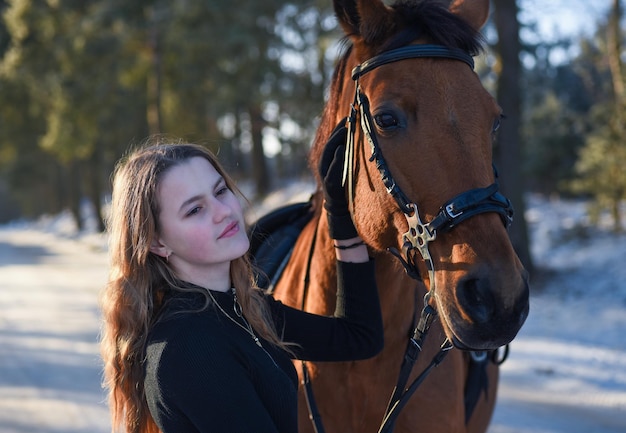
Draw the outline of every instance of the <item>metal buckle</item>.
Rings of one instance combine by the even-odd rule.
[[[465,212],[461,211],[455,212],[454,209],[454,203],[451,203],[445,206],[445,208],[446,212],[451,219],[455,219],[462,215]]]

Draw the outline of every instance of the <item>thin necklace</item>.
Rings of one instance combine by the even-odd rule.
[[[245,326],[241,325],[238,321],[232,318],[221,306],[215,299],[212,294],[210,290],[208,290],[210,296],[213,302],[224,315],[231,321],[250,335],[257,346],[261,348],[270,359],[276,368],[280,368],[274,359],[268,351],[264,348],[259,339],[255,334],[252,327],[243,315],[242,308],[238,301],[236,293],[234,286],[231,290],[233,297],[233,310],[238,317],[240,317],[245,324]]]
[[[231,288],[233,296],[233,309],[236,315],[242,319],[245,325],[245,327],[240,323],[229,315],[214,298],[210,290],[208,291],[211,298],[213,302],[224,315],[230,320],[250,335],[254,341],[259,347],[263,348],[259,339],[255,334],[251,326],[245,318],[242,312],[242,308],[237,299],[235,288]]]

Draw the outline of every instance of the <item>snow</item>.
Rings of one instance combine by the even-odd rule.
[[[623,334],[626,327],[626,235],[611,233],[607,219],[600,220],[600,228],[593,227],[586,215],[586,203],[582,201],[548,200],[538,196],[530,196],[528,202],[527,220],[531,237],[531,250],[535,265],[541,268],[539,281],[531,284],[531,312],[528,320],[511,346],[511,356],[503,366],[499,397],[490,433],[563,432],[605,433],[626,431],[626,339]]]
[[[605,218],[597,228],[588,221],[585,201],[552,199],[530,195],[527,212],[533,257],[540,270],[531,281],[531,314],[512,346],[510,356],[502,367],[498,401],[489,433],[610,433],[626,431],[626,307],[626,235],[612,233]],[[100,324],[96,295],[105,283],[107,270],[106,238],[93,232],[93,223],[82,233],[77,233],[68,213],[42,218],[35,222],[17,222],[0,227],[0,433],[34,433],[109,432],[110,428],[101,382],[101,369],[97,341]],[[306,200],[311,192],[309,184],[292,184],[250,210],[250,219],[261,216],[271,208],[291,201]]]

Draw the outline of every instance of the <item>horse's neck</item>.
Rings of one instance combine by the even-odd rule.
[[[335,308],[336,290],[336,258],[328,232],[327,221],[324,212],[316,212],[297,239],[291,259],[275,289],[274,296],[289,305],[319,314],[332,314]],[[398,260],[386,251],[370,251],[375,261],[377,282],[382,311],[386,329],[395,330],[408,330],[411,326],[415,314],[421,311],[423,298],[426,292],[424,285],[408,276]],[[402,331],[402,338],[406,338],[406,333]]]
[[[413,321],[420,312],[423,306],[423,300],[426,290],[424,284],[413,279],[407,275],[399,261],[388,252],[373,253],[376,264],[376,276],[381,306],[386,332],[385,338],[389,343],[389,339],[399,339],[406,340],[407,334],[413,325]]]
[[[326,214],[322,211],[310,223],[308,228],[311,232],[303,241],[303,246],[307,251],[307,259],[308,263],[306,271],[310,279],[304,290],[306,298],[305,305],[307,311],[325,315],[334,313],[336,301],[337,279],[336,256],[329,233]]]

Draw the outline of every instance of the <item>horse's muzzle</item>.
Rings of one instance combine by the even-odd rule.
[[[446,331],[457,348],[465,350],[492,350],[507,344],[513,340],[523,325],[529,313],[529,288],[527,275],[525,271],[518,279],[518,284],[506,289],[499,287],[495,288],[492,280],[488,278],[467,277],[458,282],[455,293],[456,307],[445,310],[443,320]]]

